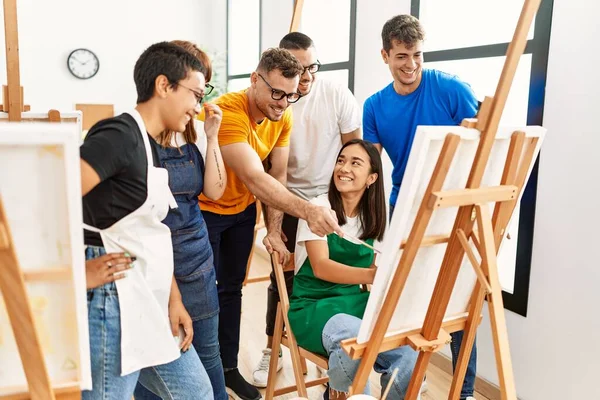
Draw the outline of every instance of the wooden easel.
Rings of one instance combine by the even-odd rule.
[[[460,138],[452,133],[447,135],[428,187],[407,240],[400,246],[404,249],[382,308],[368,343],[359,345],[355,339],[344,341],[342,346],[353,359],[363,358],[350,390],[351,394],[362,393],[378,353],[407,344],[420,353],[405,398],[416,399],[432,354],[450,342],[450,333],[464,329],[463,342],[448,398],[454,400],[459,398],[477,328],[480,322],[484,299],[488,300],[496,360],[502,399],[517,400],[509,348],[496,256],[508,223],[524,185],[538,139],[525,139],[524,132],[515,132],[512,136],[500,186],[488,188],[480,187],[512,81],[520,58],[526,45],[528,32],[541,0],[525,0],[513,39],[508,48],[506,60],[494,98],[485,97],[477,119],[464,120],[461,125],[478,129],[481,133],[479,144],[465,189],[441,191]],[[433,245],[447,242],[447,248],[425,319],[423,327],[410,332],[385,337],[389,325],[419,248]],[[444,324],[443,320],[465,253],[473,265],[477,279],[469,305],[468,316]],[[436,208],[459,206],[454,226],[447,237],[425,237],[425,231]],[[483,261],[479,264],[469,243],[470,238]],[[492,217],[487,205],[491,202],[496,203]],[[476,220],[478,230],[473,230]]]
[[[79,386],[63,387],[54,391],[51,384],[28,295],[25,281],[52,281],[68,279],[68,272],[61,269],[53,272],[30,272],[26,274],[22,271],[17,258],[3,204],[0,197],[0,275],[0,289],[2,293],[29,387],[29,393],[5,396],[0,398],[14,400],[21,399],[44,400],[53,400],[57,399],[70,400],[81,399],[81,392]],[[4,87],[4,101],[1,111],[8,112],[8,121],[19,121],[32,119],[22,117],[22,111],[29,111],[29,106],[23,106],[23,89],[20,84],[17,18],[17,9],[16,0],[4,0],[4,13],[8,85]],[[49,110],[47,122],[76,121],[72,118],[62,118],[58,110]],[[40,117],[34,119],[40,122]]]

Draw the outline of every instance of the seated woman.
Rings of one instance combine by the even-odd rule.
[[[340,346],[342,340],[357,336],[370,292],[361,291],[360,284],[372,284],[376,272],[373,250],[352,239],[359,238],[372,246],[375,239],[380,241],[383,237],[386,224],[385,197],[382,179],[382,165],[379,152],[370,142],[354,139],[345,144],[340,151],[330,184],[329,193],[311,200],[316,204],[333,208],[346,238],[331,234],[326,237],[320,237],[312,234],[305,221],[301,220],[298,227],[295,257],[296,272],[292,295],[290,299],[289,321],[299,346],[329,358],[330,397],[344,400],[361,361],[350,359]],[[385,389],[394,370],[399,369],[388,398],[403,400],[418,354],[406,345],[380,354],[373,369],[381,374],[381,385]]]

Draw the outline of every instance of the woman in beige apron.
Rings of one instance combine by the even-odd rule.
[[[177,46],[164,42],[150,46],[138,59],[134,72],[138,101],[137,109],[100,122],[91,129],[81,148],[82,187],[86,236],[86,259],[107,253],[124,253],[135,258],[125,277],[87,291],[93,389],[82,393],[83,399],[130,399],[138,381],[160,397],[172,399],[213,399],[210,382],[194,349],[190,347],[193,336],[192,324],[173,278],[173,253],[170,229],[162,223],[169,209],[177,205],[169,189],[167,171],[155,165],[155,156],[149,136],[156,137],[166,130],[182,131],[199,111],[205,85],[205,67],[193,56]],[[155,366],[173,363],[167,374],[160,372]],[[112,261],[106,261],[106,269],[116,268]]]

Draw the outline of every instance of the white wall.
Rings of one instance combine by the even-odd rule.
[[[391,74],[387,66],[383,61],[380,53],[382,46],[381,31],[386,21],[398,14],[410,14],[411,0],[357,0],[357,31],[356,35],[354,93],[361,107],[366,99],[392,82]],[[386,198],[389,199],[392,186],[391,174],[394,166],[385,151],[382,156],[384,175],[384,183],[386,191]]]
[[[117,112],[135,105],[136,95],[133,80],[133,69],[136,60],[146,47],[157,41],[179,39],[191,40],[202,46],[213,47],[212,36],[209,30],[210,19],[206,18],[206,9],[212,7],[211,2],[192,0],[172,0],[168,3],[158,0],[105,0],[101,1],[81,0],[56,0],[52,1],[18,0],[18,13],[21,83],[25,90],[25,103],[30,104],[35,111],[45,111],[49,109],[72,110],[75,103],[114,103]],[[89,80],[80,80],[72,76],[67,68],[67,57],[71,51],[80,47],[90,48],[100,59],[100,68],[98,74]],[[6,70],[5,51],[0,51],[0,81],[6,85]],[[0,40],[4,44],[4,29],[0,33]],[[222,27],[224,33],[224,24],[218,24],[214,27]]]
[[[410,13],[410,0],[357,0],[357,28],[355,62],[355,84],[354,93],[357,99],[362,104],[371,95],[387,86],[392,80],[388,67],[383,61],[380,52],[382,46],[381,31],[386,21],[396,15]]]
[[[285,0],[262,0],[262,25],[261,29],[262,39],[262,49],[263,51],[269,48],[278,47],[280,39],[289,32],[290,25],[293,13],[293,2]]]
[[[600,3],[583,0],[554,0],[554,7],[543,126],[549,131],[541,153],[528,315],[526,319],[507,311],[507,321],[517,389],[520,398],[524,400],[599,399],[600,353],[598,307],[600,300],[600,265],[598,261],[598,250],[600,217],[597,211],[596,195],[599,191],[600,158],[597,153],[600,143],[596,116],[600,107],[598,96],[600,81],[597,68],[600,63],[600,56],[596,50],[600,38],[596,17],[600,12]],[[492,381],[497,382],[489,325],[487,315],[479,331],[479,358],[478,373]]]

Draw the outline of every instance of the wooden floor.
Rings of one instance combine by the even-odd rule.
[[[261,350],[266,347],[265,324],[266,303],[268,282],[249,283],[243,290],[243,296],[239,366],[241,374],[249,380],[254,368],[262,356]],[[451,381],[451,376],[435,366],[430,364],[427,374],[428,390],[422,395],[422,400],[446,400]],[[284,368],[278,373],[277,387],[288,386],[295,383],[289,354],[284,347]],[[270,273],[270,265],[258,251],[254,257],[249,276],[261,276]],[[380,392],[379,375],[373,372],[370,378],[372,395],[378,396]],[[324,386],[308,388],[309,399],[321,399],[324,390]],[[308,371],[308,377],[317,377],[316,366],[309,362]],[[278,399],[291,399],[298,396],[295,392],[285,396],[278,397]],[[488,400],[485,396],[475,393],[476,400]],[[264,395],[264,390],[260,392]]]

